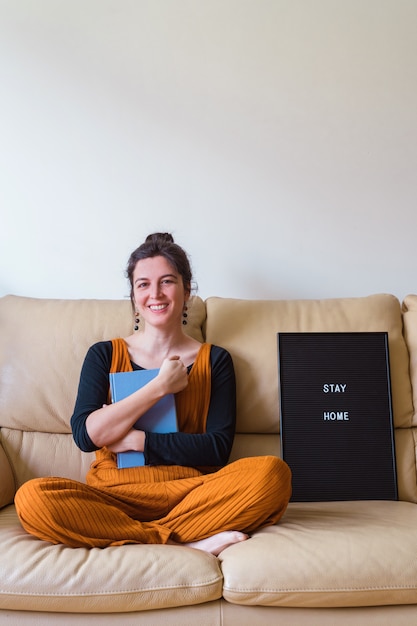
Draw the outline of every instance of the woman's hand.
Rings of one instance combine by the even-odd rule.
[[[164,360],[160,369],[158,376],[164,387],[165,394],[176,393],[185,389],[188,384],[188,377],[187,368],[181,360],[179,356],[172,356]]]
[[[112,452],[116,453],[128,451],[135,451],[142,452],[144,451],[145,441],[146,436],[145,432],[135,429],[131,429],[126,435],[117,441],[106,447]]]

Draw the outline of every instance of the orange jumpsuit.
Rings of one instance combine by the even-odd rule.
[[[285,511],[291,494],[291,474],[287,465],[279,458],[272,456],[251,457],[237,460],[214,472],[207,473],[202,469],[173,465],[160,465],[118,469],[115,454],[103,447],[96,452],[96,458],[87,474],[86,484],[71,479],[51,477],[30,480],[20,487],[15,497],[16,508],[22,524],[26,531],[41,539],[74,547],[102,547],[132,543],[166,543],[170,540],[181,543],[197,541],[227,530],[237,530],[248,533],[278,521]],[[210,379],[210,345],[204,343],[190,372],[188,387],[176,396],[179,431],[193,433],[204,432],[210,396],[210,385],[202,383]],[[111,371],[126,371],[132,369],[124,340],[114,340]]]

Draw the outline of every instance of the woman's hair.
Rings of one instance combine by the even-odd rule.
[[[145,242],[132,252],[129,258],[127,266],[126,273],[131,289],[130,296],[133,304],[133,275],[137,262],[141,260],[153,257],[160,256],[164,257],[173,268],[182,278],[185,291],[189,293],[191,291],[192,273],[189,260],[186,253],[174,240],[170,233],[154,233],[147,236]]]

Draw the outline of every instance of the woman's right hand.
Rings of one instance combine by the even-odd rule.
[[[165,392],[166,394],[179,392],[186,388],[188,384],[188,375],[186,367],[178,355],[164,359],[158,375],[158,377],[164,386]]]

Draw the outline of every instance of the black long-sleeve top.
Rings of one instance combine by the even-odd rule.
[[[234,368],[230,354],[224,349],[213,345],[210,352],[211,378],[211,395],[205,433],[193,434],[179,432],[166,434],[146,432],[144,456],[146,464],[154,465],[159,464],[169,465],[174,464],[192,467],[207,466],[224,466],[228,461],[234,436],[236,417],[236,392]],[[71,418],[71,426],[75,442],[80,449],[87,453],[98,449],[87,433],[86,421],[89,414],[108,403],[109,376],[112,354],[112,341],[103,341],[95,344],[88,350],[82,369],[74,412]],[[132,362],[133,370],[144,369]]]

